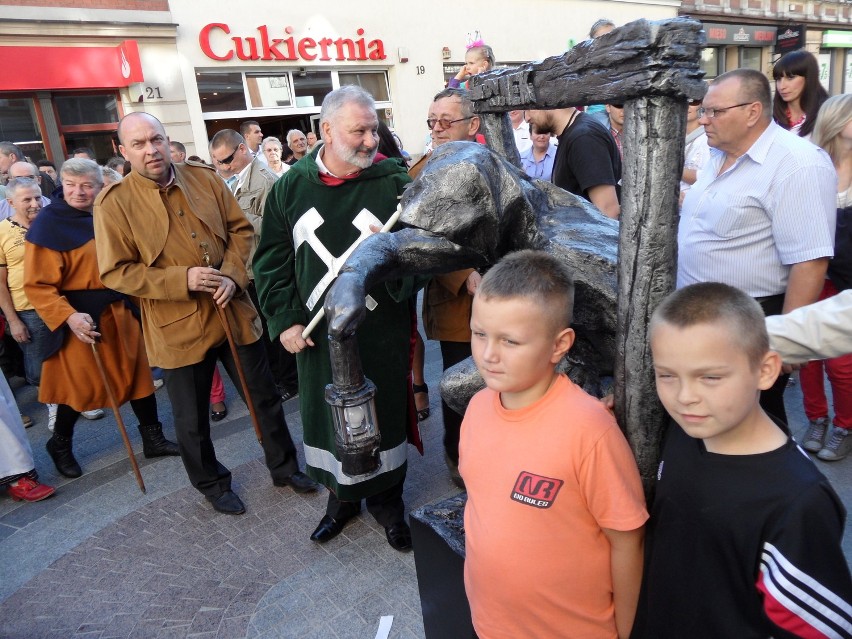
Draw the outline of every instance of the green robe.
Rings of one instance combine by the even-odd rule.
[[[270,338],[275,339],[293,324],[307,324],[322,307],[329,285],[321,281],[330,271],[325,259],[342,257],[362,233],[353,222],[361,214],[363,228],[370,213],[383,224],[397,208],[399,196],[410,179],[403,167],[394,160],[382,160],[339,186],[328,186],[320,180],[314,152],[298,162],[275,183],[266,201],[259,244],[255,254],[253,268],[261,307],[268,320]],[[377,385],[376,405],[381,441],[381,469],[366,479],[344,476],[336,451],[332,413],[324,398],[325,385],[332,383],[326,320],[321,321],[311,335],[315,344],[297,355],[300,403],[308,475],[327,486],[340,500],[354,501],[387,489],[405,478],[407,446],[409,349],[411,333],[411,314],[408,299],[414,291],[411,280],[380,285],[369,292],[378,304],[358,330],[357,337],[365,375]]]

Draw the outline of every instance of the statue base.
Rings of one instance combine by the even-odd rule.
[[[449,637],[460,639],[476,639],[464,586],[463,573],[465,551],[463,521],[464,504],[467,498],[466,492],[435,504],[424,506],[410,514],[410,523],[425,635],[427,639],[445,639]]]

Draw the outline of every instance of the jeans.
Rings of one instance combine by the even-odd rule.
[[[30,342],[18,342],[23,354],[25,377],[28,383],[34,386],[38,386],[40,382],[44,342],[50,332],[35,310],[17,311],[18,317],[25,325],[30,335]],[[7,324],[7,333],[11,334],[9,329]]]

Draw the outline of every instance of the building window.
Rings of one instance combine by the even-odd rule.
[[[72,96],[68,95],[56,95],[54,101],[62,126],[71,126],[95,124],[106,124],[117,123],[119,119],[118,114],[117,100],[114,94]]]
[[[831,96],[832,91],[831,82],[832,58],[831,50],[821,49],[817,57],[820,71],[820,81],[822,85]]]
[[[290,86],[289,75],[272,75],[246,74],[246,83],[252,108],[267,108],[288,107],[292,106],[292,102]]]
[[[339,72],[339,83],[341,86],[348,85],[356,85],[361,87],[373,96],[374,100],[378,102],[389,101],[389,90],[386,72]]]
[[[704,72],[706,78],[714,78],[718,76],[720,72],[720,49],[717,47],[705,47],[701,53],[701,68]]]
[[[241,111],[246,109],[246,101],[243,86],[243,74],[239,72],[196,72],[196,78],[201,102],[202,112]]]
[[[333,90],[331,72],[318,72],[298,71],[293,73],[295,100],[295,106],[299,108],[312,107],[317,107],[321,106],[324,97]]]
[[[758,70],[759,72],[761,69],[761,61],[762,49],[754,47],[740,47],[740,61],[739,68]]]
[[[33,160],[45,159],[44,145],[38,125],[38,120],[34,100],[27,98],[0,98],[0,139],[10,141],[16,144]]]

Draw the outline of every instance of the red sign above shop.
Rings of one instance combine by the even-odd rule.
[[[726,44],[736,44],[746,46],[754,46],[758,47],[775,45],[777,28],[751,25],[742,25],[718,23],[703,23],[703,27],[707,37],[707,46]]]
[[[128,40],[115,47],[28,47],[0,46],[0,58],[3,62],[4,73],[0,77],[0,90],[43,90],[117,88],[144,81],[137,43],[135,40]]]
[[[235,58],[245,61],[315,61],[374,61],[386,59],[383,41],[379,39],[367,40],[363,37],[365,32],[362,28],[356,29],[357,38],[304,37],[297,40],[293,35],[295,29],[290,26],[285,27],[281,38],[275,36],[265,24],[256,28],[257,34],[245,37],[236,36],[228,37],[231,32],[229,25],[222,23],[212,23],[203,27],[199,34],[200,47],[206,56],[217,61],[227,61]]]

